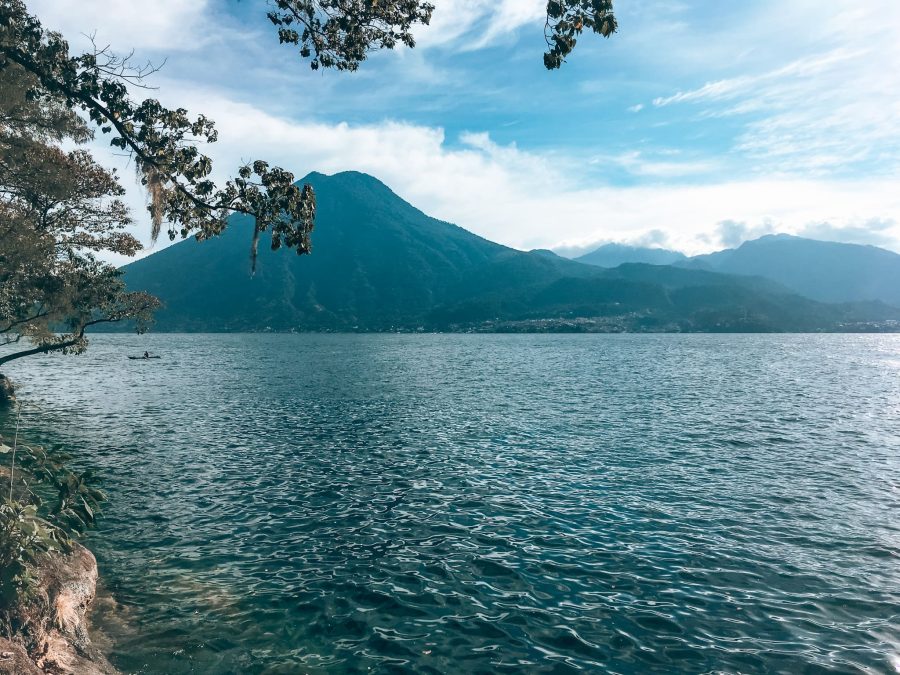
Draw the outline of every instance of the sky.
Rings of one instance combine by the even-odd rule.
[[[747,3],[716,0],[617,0],[618,33],[608,40],[585,34],[561,71],[547,72],[542,63],[544,0],[436,0],[432,25],[417,30],[417,47],[375,54],[355,73],[312,71],[292,47],[279,45],[264,0],[27,0],[28,7],[48,27],[62,31],[75,49],[85,49],[89,33],[97,43],[164,67],[151,78],[152,92],[135,92],[216,120],[220,141],[203,149],[215,160],[215,177],[225,180],[246,160],[263,159],[292,171],[299,178],[310,172],[363,171],[372,174],[422,211],[518,249],[547,248],[573,256],[609,242],[669,247],[693,254],[739,245],[742,241],[775,232],[884,247],[900,252],[900,31],[900,1],[888,0],[756,0]],[[149,239],[149,219],[133,168],[101,138],[93,145],[101,162],[119,167],[143,240]]]

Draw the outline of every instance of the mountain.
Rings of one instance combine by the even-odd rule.
[[[830,306],[799,297],[776,283],[753,276],[731,276],[707,270],[636,264],[606,269],[565,259],[545,251],[522,252],[488,241],[461,228],[430,217],[404,201],[378,180],[362,173],[348,172],[330,176],[314,173],[303,179],[316,189],[318,207],[312,255],[299,257],[288,251],[271,252],[262,240],[256,276],[250,277],[249,252],[252,224],[247,218],[234,217],[223,235],[201,243],[189,238],[123,268],[128,287],[155,293],[166,304],[157,316],[157,331],[351,330],[826,330],[850,323],[900,319],[900,312],[880,305]]]
[[[730,274],[762,276],[778,282],[797,293],[824,302],[878,301],[900,307],[900,255],[877,247],[814,240],[782,234],[766,236],[743,244],[737,248],[692,258],[680,265]]]
[[[552,259],[564,259],[563,257],[551,250],[547,249],[533,249],[528,253],[535,255],[541,256]]]
[[[170,330],[287,330],[292,328],[385,330],[421,321],[433,307],[482,293],[504,294],[531,284],[543,284],[560,277],[592,274],[591,269],[564,259],[527,254],[490,242],[461,228],[427,216],[398,197],[380,181],[363,173],[346,172],[329,177],[314,172],[302,180],[316,189],[317,215],[312,255],[299,257],[288,251],[271,252],[262,238],[256,276],[249,276],[249,245],[253,225],[248,218],[234,217],[223,235],[203,242],[187,240],[124,267],[127,286],[150,291],[164,300],[166,307],[158,314],[157,327]]]
[[[602,246],[591,252],[574,259],[579,262],[606,268],[614,268],[626,263],[643,263],[655,265],[669,265],[686,260],[686,256],[679,252],[660,248],[638,247],[614,243],[610,243]]]

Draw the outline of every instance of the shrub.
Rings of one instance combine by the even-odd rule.
[[[11,608],[17,599],[31,590],[34,582],[31,572],[42,555],[55,550],[64,552],[70,550],[72,538],[82,534],[93,525],[101,504],[106,498],[103,492],[89,485],[91,472],[75,473],[65,467],[66,455],[58,448],[49,451],[39,446],[18,445],[15,457],[16,464],[15,473],[4,474],[8,480],[0,481],[3,497],[0,507],[0,605]],[[38,492],[51,493],[55,490],[56,498],[48,508]],[[0,444],[0,456],[8,456],[12,464],[12,449]],[[37,485],[44,486],[44,490],[37,489]]]

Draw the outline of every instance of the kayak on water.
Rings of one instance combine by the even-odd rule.
[[[160,359],[161,357],[162,356],[155,355],[151,356],[128,356],[127,358],[131,360],[139,360]]]

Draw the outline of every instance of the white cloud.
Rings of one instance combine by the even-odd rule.
[[[223,28],[223,9],[209,0],[108,0],[29,0],[28,9],[40,18],[45,27],[60,31],[78,47],[87,44],[81,35],[97,33],[97,42],[110,45],[117,51],[143,50],[184,51],[196,50],[208,44],[215,32]],[[534,24],[537,31],[546,11],[546,0],[434,0],[435,8],[430,26],[415,27],[416,43],[423,48],[449,45],[464,50],[483,48],[529,24]],[[262,18],[266,10],[266,4],[257,0],[257,12]]]
[[[724,248],[736,248],[746,241],[756,239],[765,235],[776,233],[775,224],[770,220],[754,225],[741,221],[737,221],[729,219],[718,223],[715,230],[716,239],[712,239],[710,243],[717,243]]]
[[[697,89],[677,93],[668,97],[661,97],[654,99],[653,104],[658,108],[677,103],[703,101],[713,101],[732,100],[759,92],[770,83],[778,83],[789,78],[808,78],[818,76],[828,72],[833,66],[864,55],[863,51],[851,52],[845,49],[836,49],[823,55],[802,58],[774,70],[756,75],[738,77],[710,82]]]
[[[573,176],[580,163],[573,157],[547,156],[495,143],[488,134],[469,132],[448,140],[443,129],[393,121],[364,125],[296,121],[275,117],[249,105],[231,101],[210,92],[164,88],[190,108],[201,108],[217,121],[221,141],[207,148],[216,161],[217,176],[220,180],[245,160],[264,158],[294,171],[299,176],[313,170],[331,173],[346,170],[365,171],[383,180],[402,197],[430,215],[455,223],[487,238],[521,249],[579,247],[601,240],[630,241],[661,241],[687,252],[702,252],[718,246],[707,237],[725,220],[772,224],[774,230],[801,234],[809,223],[826,222],[839,229],[875,219],[886,220],[900,216],[900,195],[893,180],[759,179],[714,182],[699,185],[581,186]],[[893,221],[881,230],[884,243],[900,249],[900,228]]]
[[[309,108],[276,60],[253,64],[272,68],[264,87],[234,85],[237,94],[257,101],[253,107],[197,85],[210,71],[196,53],[184,55],[183,81],[155,81],[165,102],[207,114],[217,121],[221,140],[209,149],[216,160],[219,180],[234,172],[242,160],[265,158],[301,174],[310,171],[363,170],[378,177],[419,208],[494,240],[520,248],[583,246],[599,241],[659,242],[694,253],[719,246],[712,235],[725,220],[807,235],[815,224],[827,223],[831,237],[860,241],[871,223],[891,223],[876,232],[881,244],[900,250],[900,198],[895,187],[900,155],[900,47],[890,29],[900,23],[900,4],[894,0],[872,0],[859,8],[848,0],[834,0],[820,22],[821,0],[762,1],[740,35],[726,30],[696,30],[683,6],[651,35],[632,22],[633,44],[651,39],[647,49],[628,52],[627,59],[656,59],[652,66],[668,74],[683,68],[711,83],[664,96],[627,124],[663,125],[689,105],[699,106],[698,133],[705,132],[712,117],[741,122],[730,153],[706,154],[681,131],[659,142],[680,148],[673,155],[649,142],[594,158],[612,164],[639,184],[625,187],[590,181],[597,171],[575,152],[594,153],[605,146],[578,135],[580,148],[569,152],[560,144],[535,153],[512,144],[500,144],[480,129],[448,137],[442,128],[394,120],[354,124],[286,117]],[[29,5],[49,26],[61,28],[69,36],[94,29],[116,49],[190,49],[200,45],[205,26],[219,18],[209,0],[159,0],[143,15],[144,3],[120,2],[112,12],[101,0],[33,0]],[[415,79],[432,80],[437,46],[450,51],[494,45],[531,22],[539,33],[545,0],[438,0],[433,26],[419,33],[422,49],[403,59],[416,67],[397,76],[397,88],[413,88]],[[759,27],[767,12],[784,20],[771,40],[779,49],[759,49]],[[851,181],[836,171],[850,161],[874,167]],[[804,25],[813,36],[795,54],[785,47]],[[330,81],[319,75],[322,84],[308,90],[310,98],[322,97]],[[143,220],[143,196],[134,189],[129,197]],[[656,0],[635,4],[650,16],[656,14]],[[611,126],[599,128],[598,139],[616,131]],[[338,120],[357,98],[331,115]],[[122,162],[103,149],[103,161]],[[740,173],[726,173],[737,157]],[[354,76],[364,90],[366,72]],[[722,63],[734,63],[733,72],[722,72]]]
[[[194,50],[204,46],[202,25],[210,26],[210,0],[116,0],[112,3],[107,0],[28,0],[29,11],[37,16],[45,27],[62,32],[74,47],[84,48],[88,41],[82,36],[96,33],[96,41],[101,46],[109,45],[118,53],[127,53],[131,50]]]
[[[851,219],[841,226],[830,222],[811,222],[790,232],[798,236],[825,241],[833,241],[890,248],[896,248],[898,243],[897,235],[900,231],[895,220],[874,218],[863,221]],[[717,244],[724,248],[736,248],[745,242],[767,235],[781,232],[774,221],[768,219],[756,224],[728,219],[719,223],[714,232],[708,239],[710,244]]]
[[[875,0],[865,3],[836,0],[824,9],[822,3],[798,0],[790,4],[796,29],[809,37],[803,55],[771,68],[707,82],[702,86],[653,99],[655,108],[689,104],[702,107],[699,122],[706,125],[714,117],[743,118],[743,128],[736,136],[732,151],[759,171],[812,175],[826,175],[861,167],[868,171],[883,174],[900,170],[900,45],[895,34],[900,22],[900,4],[894,0]],[[783,55],[790,52],[790,42],[778,44]],[[753,40],[758,40],[758,24],[754,22]]]
[[[423,47],[430,47],[455,43],[462,49],[479,49],[487,46],[499,39],[516,31],[523,26],[546,16],[546,0],[434,0],[435,9],[430,26],[417,29],[416,34],[418,44]],[[465,41],[460,40],[465,36]]]
[[[855,222],[840,226],[827,222],[810,223],[798,232],[799,235],[815,239],[840,241],[850,243],[888,247],[896,244],[897,222],[890,219],[870,219],[863,222]]]
[[[657,178],[675,178],[708,174],[716,170],[720,166],[718,162],[712,159],[686,160],[673,161],[669,159],[664,160],[651,155],[672,155],[661,151],[657,151],[648,156],[648,153],[637,151],[630,151],[613,156],[600,156],[589,160],[593,164],[605,164],[612,163],[621,167],[634,176]]]

